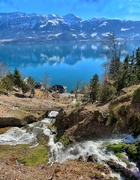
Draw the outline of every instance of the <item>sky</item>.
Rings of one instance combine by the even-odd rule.
[[[140,20],[140,0],[89,0],[0,0],[0,12],[23,12],[31,14],[31,13],[44,14],[55,14],[63,16],[69,13],[72,13],[80,17],[84,20],[93,18],[94,17],[101,18],[103,17],[111,19],[113,18],[117,19],[128,20]]]

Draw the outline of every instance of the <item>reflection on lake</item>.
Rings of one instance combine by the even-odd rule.
[[[99,74],[101,79],[104,70],[102,64],[106,59],[102,51],[106,48],[100,43],[58,43],[56,44],[40,43],[32,44],[0,44],[0,61],[4,62],[9,68],[12,73],[16,67],[19,69],[23,77],[32,76],[34,77],[36,81],[41,81],[44,75],[47,74],[51,78],[50,85],[57,84],[61,84],[67,87],[67,91],[74,89],[76,82],[80,80],[83,82],[89,82],[92,77],[95,73]],[[139,46],[139,42],[129,42],[129,48],[127,48],[126,54],[130,54]]]

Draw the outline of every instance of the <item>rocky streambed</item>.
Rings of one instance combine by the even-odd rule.
[[[28,121],[20,127],[14,127],[5,132],[0,135],[0,159],[3,163],[4,167],[0,166],[3,173],[1,178],[5,177],[5,179],[10,177],[9,172],[5,168],[12,165],[12,170],[19,168],[21,175],[19,174],[20,179],[25,179],[23,171],[34,176],[32,172],[36,173],[36,179],[102,179],[140,179],[139,166],[140,168],[140,140],[139,136],[140,132],[139,113],[139,106],[136,107],[130,103],[131,95],[126,94],[119,97],[108,103],[103,105],[97,104],[83,104],[79,107],[66,107],[60,111],[56,118],[54,114],[52,113],[51,117],[45,118],[36,122]],[[13,173],[15,179],[18,177]],[[39,171],[36,170],[38,166]]]
[[[73,179],[79,178],[88,179],[121,179],[122,177],[126,178],[137,179],[139,178],[139,170],[136,163],[133,162],[125,153],[123,158],[121,158],[115,153],[124,153],[123,151],[126,147],[123,149],[119,148],[118,152],[115,152],[118,147],[115,148],[115,144],[125,143],[126,139],[128,141],[132,140],[132,136],[119,136],[107,138],[87,140],[72,143],[68,145],[64,144],[59,141],[55,141],[55,136],[56,130],[54,126],[55,122],[54,118],[57,114],[57,112],[51,112],[51,117],[46,118],[40,121],[32,123],[21,128],[15,127],[11,128],[5,133],[0,135],[0,147],[2,152],[1,157],[7,164],[5,167],[1,167],[1,169],[7,168],[7,167],[12,165],[12,168],[16,170],[18,167],[20,170],[19,177],[25,178],[22,172],[24,170],[28,174],[29,168],[31,172],[32,171],[38,171],[36,166],[38,166],[40,170],[37,174],[43,179],[52,179],[71,179],[73,176]],[[6,159],[2,150],[5,150],[8,149],[8,154]],[[6,173],[5,178],[9,176],[9,172]],[[139,140],[134,138],[133,139],[136,143]],[[10,150],[13,154],[11,158],[10,154]],[[27,166],[34,166],[34,168],[29,167]],[[9,160],[6,160],[8,157],[9,154]],[[1,178],[5,176],[2,174]],[[16,174],[14,174],[14,175],[16,179]],[[14,146],[15,152],[13,149]]]

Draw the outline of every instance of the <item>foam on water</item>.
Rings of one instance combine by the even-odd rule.
[[[32,142],[36,142],[37,139],[36,138],[33,134],[30,134],[24,129],[16,127],[14,127],[10,129],[5,133],[0,135],[0,145],[4,145],[7,144],[11,145],[22,144],[30,144]]]

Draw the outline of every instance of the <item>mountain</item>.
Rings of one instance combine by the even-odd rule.
[[[12,13],[0,13],[0,43],[13,41],[15,42],[19,42],[48,41],[52,42],[71,41],[97,41],[101,40],[106,36],[107,36],[109,32],[114,32],[118,39],[119,38],[133,40],[140,40],[140,32],[139,34],[140,21],[130,21],[115,19],[97,18],[95,17],[91,19],[85,20],[84,21],[79,17],[72,14],[68,14],[64,16],[60,16],[55,14],[48,14],[50,15],[42,14],[28,14],[20,12],[16,12]]]

